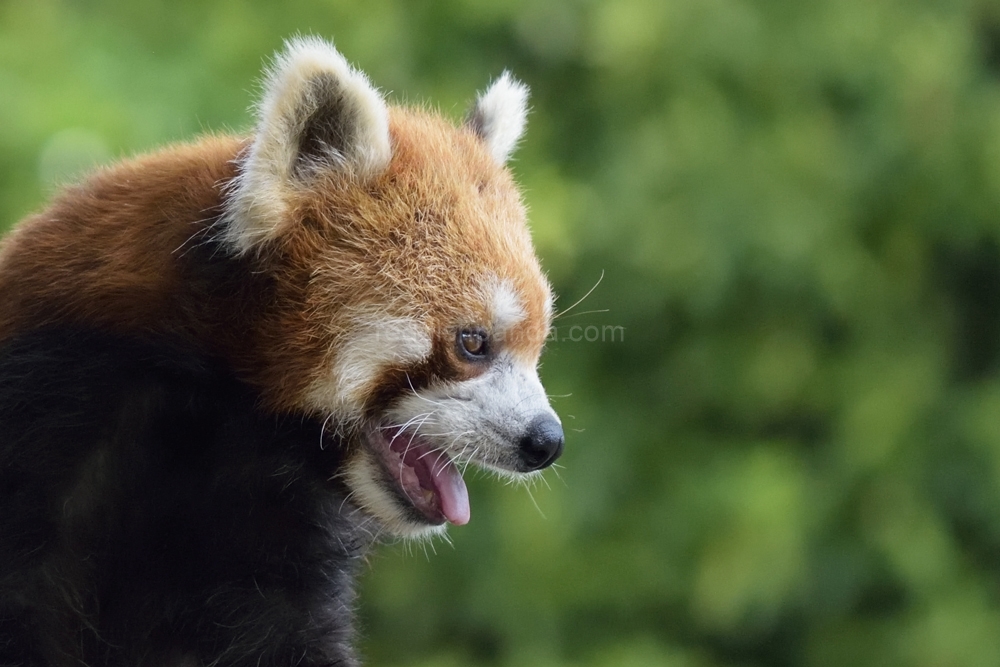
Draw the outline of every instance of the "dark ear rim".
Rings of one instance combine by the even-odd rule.
[[[526,85],[513,77],[506,69],[485,91],[481,93],[467,115],[466,123],[485,143],[491,155],[498,164],[505,164],[517,146],[525,131],[528,108],[529,89]]]

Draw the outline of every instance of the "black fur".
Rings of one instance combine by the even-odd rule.
[[[209,359],[170,344],[125,340],[87,330],[49,330],[24,335],[0,346],[0,665],[181,666],[357,665],[351,646],[354,572],[370,541],[336,476],[343,450],[316,421],[271,416],[256,408],[254,393]]]

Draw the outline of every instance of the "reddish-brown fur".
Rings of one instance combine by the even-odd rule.
[[[0,246],[0,339],[48,324],[84,324],[124,333],[174,335],[227,360],[243,378],[257,387],[272,410],[303,409],[304,391],[329,368],[344,336],[350,336],[348,315],[363,305],[424,322],[438,344],[425,372],[459,379],[479,372],[454,354],[454,346],[442,342],[457,326],[490,324],[482,290],[491,278],[510,281],[527,314],[499,343],[532,364],[546,335],[546,283],[535,260],[518,193],[507,170],[496,164],[472,130],[457,128],[424,112],[392,108],[390,117],[393,157],[388,170],[366,183],[330,169],[290,192],[290,219],[281,222],[279,235],[235,262],[242,263],[237,274],[217,272],[198,246],[217,233],[227,185],[236,174],[236,161],[247,140],[235,137],[210,137],[106,168],[82,184],[64,191],[49,208],[25,220]]]

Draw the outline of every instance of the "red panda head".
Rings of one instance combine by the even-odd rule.
[[[402,537],[439,532],[447,523],[463,524],[469,519],[468,497],[458,468],[469,463],[504,474],[528,474],[550,465],[562,451],[563,432],[535,371],[551,317],[551,292],[534,255],[518,190],[504,165],[524,130],[527,88],[505,74],[480,96],[462,127],[421,111],[387,106],[380,94],[327,43],[312,38],[291,41],[267,75],[256,134],[238,159],[238,175],[230,185],[221,237],[232,252],[248,258],[277,285],[270,314],[257,333],[265,367],[256,372],[265,397],[276,408],[309,413],[334,423],[348,452],[343,476],[357,505],[387,531]]]

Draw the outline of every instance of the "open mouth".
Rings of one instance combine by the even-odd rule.
[[[413,432],[390,426],[372,429],[368,439],[398,497],[409,504],[428,524],[439,525],[447,522],[462,526],[470,520],[470,508],[467,487],[457,466],[443,450],[435,447]]]

